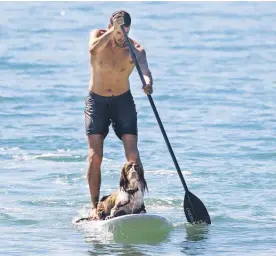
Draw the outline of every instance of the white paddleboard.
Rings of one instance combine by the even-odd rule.
[[[172,223],[167,219],[159,215],[146,213],[144,214],[135,214],[125,215],[106,220],[98,220],[82,221],[77,224],[74,220],[73,223],[74,225],[81,226],[87,231],[87,229],[94,229],[101,230],[101,232],[105,232],[112,233],[115,241],[118,242],[150,243],[163,241],[166,238],[172,227]]]

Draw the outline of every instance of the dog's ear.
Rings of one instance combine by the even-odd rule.
[[[136,171],[138,174],[140,179],[143,184],[143,189],[148,191],[147,183],[144,177],[144,171],[142,167],[143,166],[141,166],[138,164],[135,165]]]
[[[121,172],[120,181],[120,188],[123,188],[121,189],[126,190],[129,184],[129,182],[127,176],[127,166],[129,165],[125,164],[122,168]]]

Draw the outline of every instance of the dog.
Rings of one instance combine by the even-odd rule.
[[[144,173],[142,167],[136,163],[132,162],[128,162],[124,164],[121,170],[119,188],[114,192],[110,195],[102,197],[99,202],[97,206],[97,214],[100,220],[109,219],[120,216],[129,214],[142,213],[147,213],[144,204],[144,194],[146,189],[148,191],[147,183],[144,177]]]

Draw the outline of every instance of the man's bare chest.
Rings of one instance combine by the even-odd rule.
[[[134,64],[131,58],[131,56],[128,50],[123,49],[115,50],[111,48],[108,48],[98,54],[96,60],[94,60],[94,64],[96,65],[98,69],[103,70],[123,71],[125,70],[132,69]]]

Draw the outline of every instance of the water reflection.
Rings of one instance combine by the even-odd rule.
[[[209,226],[205,224],[199,224],[195,225],[187,224],[186,227],[186,237],[188,241],[199,241],[207,239],[208,237]]]
[[[154,230],[151,232],[129,232],[127,233],[120,230],[116,230],[111,232],[107,230],[96,230],[96,229],[92,231],[94,232],[88,231],[90,232],[85,232],[85,240],[87,243],[98,244],[111,244],[115,243],[127,245],[130,244],[139,244],[156,245],[167,241],[170,231],[170,229],[160,231],[160,230],[154,232]]]
[[[94,246],[94,250],[92,251],[88,251],[88,255],[90,256],[103,255],[115,255],[134,256],[143,256],[147,255],[142,252],[136,247],[132,245],[112,244],[109,245],[105,244],[95,244]]]
[[[208,237],[209,226],[205,224],[199,224],[195,225],[187,224],[185,225],[186,231],[186,240],[181,242],[180,245],[181,249],[180,251],[186,255],[204,255],[205,249],[206,241]]]

